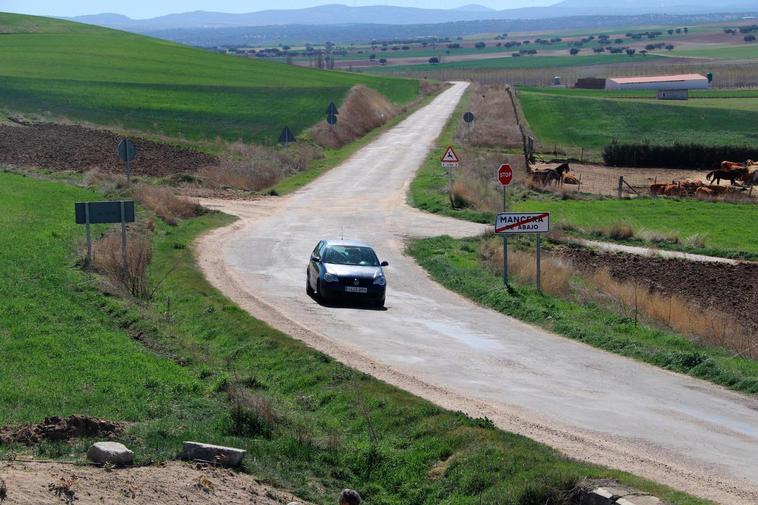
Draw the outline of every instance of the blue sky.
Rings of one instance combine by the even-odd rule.
[[[107,12],[123,14],[133,18],[142,18],[153,17],[171,13],[205,10],[225,12],[251,12],[268,9],[299,8],[330,3],[340,3],[351,6],[370,5],[394,5],[433,8],[454,8],[465,4],[476,3],[492,8],[501,9],[520,7],[528,5],[544,5],[557,2],[546,0],[436,0],[432,2],[421,0],[294,0],[273,1],[269,0],[124,0],[115,1],[111,0],[0,0],[0,11],[53,16],[74,16]]]

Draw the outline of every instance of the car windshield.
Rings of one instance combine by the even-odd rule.
[[[323,263],[363,266],[379,266],[379,262],[374,252],[371,248],[367,247],[344,245],[334,245],[326,248],[323,255]]]

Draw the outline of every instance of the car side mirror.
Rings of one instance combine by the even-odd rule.
[[[311,256],[311,260],[316,262],[320,262],[321,260],[320,256],[313,254]]]
[[[385,267],[389,266],[389,265],[388,261],[382,261],[380,264],[381,267]]]

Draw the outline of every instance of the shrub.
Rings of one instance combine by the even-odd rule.
[[[92,263],[95,270],[108,277],[114,285],[123,287],[133,296],[140,299],[149,299],[151,294],[148,273],[148,269],[152,256],[152,248],[150,240],[145,233],[140,233],[130,230],[127,234],[126,265],[122,251],[120,230],[113,230],[94,243]]]
[[[231,434],[239,436],[261,436],[267,438],[271,436],[279,419],[270,399],[261,395],[250,392],[241,387],[234,386],[229,389],[229,399],[231,403]]]
[[[710,170],[718,168],[722,160],[735,160],[758,159],[758,148],[749,146],[710,146],[699,144],[652,145],[647,143],[635,144],[624,144],[613,142],[603,149],[603,159],[606,165],[634,167],[702,169]]]
[[[203,212],[202,207],[198,204],[181,198],[175,195],[170,188],[153,186],[142,183],[135,186],[133,194],[135,199],[144,206],[150,209],[165,222],[170,225],[176,225],[180,219],[186,219],[198,216]]]
[[[613,223],[606,231],[605,229],[605,234],[609,237],[615,240],[625,240],[634,237],[634,232],[633,228],[629,225],[625,223]]]

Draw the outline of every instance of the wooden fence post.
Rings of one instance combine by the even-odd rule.
[[[621,199],[623,195],[623,188],[624,178],[623,176],[619,176],[618,185],[618,198]]]

